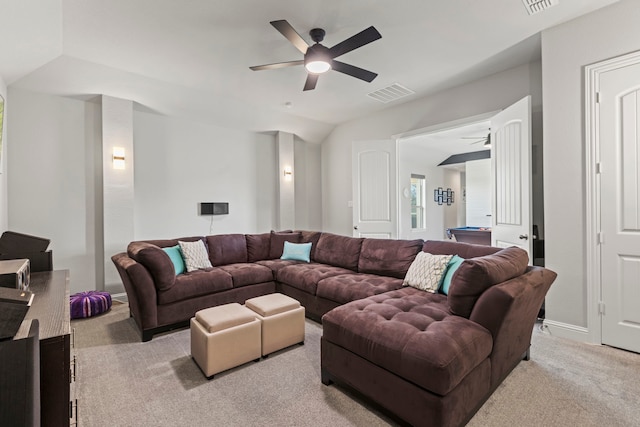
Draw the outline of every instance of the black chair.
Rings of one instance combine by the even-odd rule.
[[[50,243],[49,239],[9,231],[5,231],[0,238],[0,260],[19,259],[30,259],[30,272],[53,271],[52,252],[47,250]]]

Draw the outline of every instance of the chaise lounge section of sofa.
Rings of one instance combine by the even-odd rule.
[[[457,254],[466,259],[454,274],[448,296],[407,287],[345,304],[324,315],[321,360],[323,384],[330,384],[334,381],[348,386],[382,406],[403,420],[415,426],[458,426],[466,423],[518,363],[529,356],[530,341],[539,308],[557,274],[547,269],[528,266],[526,252],[516,248],[503,249],[447,242],[425,242],[424,251],[435,254]]]

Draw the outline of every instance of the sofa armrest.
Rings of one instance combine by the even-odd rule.
[[[174,266],[168,254],[161,248],[153,244],[141,241],[136,241],[129,244],[127,248],[127,254],[130,258],[143,265],[152,276],[155,286],[159,290],[168,290],[175,284],[176,274]]]
[[[526,272],[522,275],[491,287],[482,294],[475,305],[469,319],[483,326],[490,331],[493,337],[493,349],[491,354],[492,370],[492,386],[496,386],[517,364],[529,347],[533,328],[537,319],[537,315],[547,292],[557,275],[553,271],[540,267],[528,267]]]
[[[148,270],[141,264],[132,259],[125,253],[119,253],[111,257],[123,282],[127,295],[131,314],[142,331],[158,326],[157,313],[157,298],[156,287],[152,277]]]

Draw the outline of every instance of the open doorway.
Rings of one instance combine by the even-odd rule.
[[[402,238],[421,238],[427,240],[441,240],[449,238],[446,230],[464,226],[491,228],[491,200],[490,121],[488,116],[482,117],[432,130],[427,129],[418,134],[399,138],[398,150],[399,180],[402,196],[399,200],[399,229]],[[424,209],[424,220],[416,223],[413,219],[415,215],[415,191],[413,187],[414,176],[424,177],[425,198]]]

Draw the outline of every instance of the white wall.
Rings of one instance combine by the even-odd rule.
[[[95,192],[102,195],[102,221],[97,220],[98,224],[102,223],[104,280],[103,289],[98,282],[97,288],[113,293],[118,293],[122,291],[121,279],[111,259],[112,254],[121,252],[135,237],[134,220],[135,216],[134,211],[135,192],[134,173],[135,165],[133,131],[133,101],[103,95],[100,97],[102,114],[101,119],[101,145],[100,150],[102,157],[95,167],[102,169],[102,186]],[[122,168],[115,168],[114,157],[116,148],[123,151],[124,160]]]
[[[49,238],[53,252],[54,269],[70,269],[70,286],[72,292],[96,288],[96,236],[101,234],[101,224],[96,223],[96,199],[94,195],[97,171],[95,167],[96,143],[92,138],[99,115],[99,106],[93,103],[35,93],[10,87],[8,93],[10,104],[10,114],[8,122],[8,140],[14,142],[7,145],[8,169],[8,228],[13,231]]]
[[[491,202],[492,198],[491,191],[491,159],[483,159],[479,160],[469,161],[465,163],[466,181],[466,218],[467,226],[480,227],[491,227]]]
[[[261,160],[256,163],[255,185],[257,194],[256,209],[258,213],[256,217],[256,232],[266,232],[276,227],[278,220],[278,214],[277,205],[278,193],[277,184],[278,180],[277,159],[277,150],[274,134],[257,134],[255,143],[256,157]]]
[[[208,124],[133,110],[134,155],[127,159],[135,161],[135,185],[134,222],[136,239],[170,238],[213,233],[248,233],[268,231],[276,226],[276,193],[275,140],[273,135],[234,130]],[[7,158],[11,159],[5,172],[0,179],[8,181],[7,228],[16,231],[51,238],[55,269],[69,269],[71,274],[71,292],[102,288],[104,268],[102,262],[103,256],[113,255],[103,252],[103,193],[101,137],[101,105],[97,103],[37,93],[10,87],[8,93],[11,109],[7,127],[8,131]],[[317,184],[319,180],[319,165],[312,165],[319,157],[319,148],[311,148],[306,158],[310,165],[306,185],[315,191],[308,197],[316,199],[307,205],[318,211]],[[230,215],[211,217],[198,216],[198,201],[225,201],[230,203]],[[319,223],[318,218],[308,213],[311,222]]]
[[[542,37],[544,148],[544,173],[546,266],[559,274],[549,293],[546,301],[546,316],[549,321],[567,325],[568,334],[573,329],[575,338],[586,338],[587,316],[587,306],[585,236],[585,199],[584,80],[584,66],[640,49],[640,8],[637,0],[623,0],[616,4],[543,32]]]
[[[295,168],[294,149],[294,135],[290,133],[280,131],[276,133],[276,144],[278,156],[277,168],[278,174],[278,229],[295,229],[295,208],[296,204],[295,195],[295,184],[294,180],[297,176]]]
[[[6,119],[7,115],[7,107],[8,101],[7,92],[7,88],[4,80],[0,76],[0,94],[5,101],[4,114],[4,124],[0,130],[2,133],[0,136],[2,143],[0,154],[0,229],[0,233],[6,231],[8,227],[8,215],[7,178],[7,121]]]
[[[454,202],[449,206],[444,205],[444,229],[459,227],[466,225],[466,202],[463,198],[462,188],[465,184],[464,180],[465,172],[454,169],[444,168],[444,188],[451,188],[454,192]]]
[[[400,239],[409,239],[440,240],[445,236],[444,213],[446,205],[439,205],[433,201],[433,195],[434,189],[445,186],[444,181],[444,169],[433,165],[433,152],[428,148],[408,143],[400,143],[398,152],[399,166],[398,176],[400,192],[398,197],[400,202],[399,217]],[[411,174],[425,175],[426,183],[426,228],[422,230],[411,230],[411,198],[403,195],[404,188],[410,189]]]
[[[135,176],[135,239],[175,238],[181,236],[267,231],[275,226],[264,222],[263,214],[275,220],[274,208],[275,202],[273,197],[276,179],[271,173],[274,168],[265,168],[264,164],[273,162],[274,158],[269,156],[275,144],[273,135],[261,134],[224,128],[214,125],[138,111],[134,111]],[[229,215],[211,216],[198,216],[198,202],[229,202]],[[268,157],[259,157],[259,153]]]
[[[321,145],[314,143],[308,143],[296,137],[294,140],[294,151],[295,167],[296,173],[294,177],[295,189],[295,228],[306,230],[322,230],[322,204],[321,157]]]
[[[347,204],[352,198],[351,191],[351,143],[355,140],[377,140],[390,138],[394,135],[446,122],[499,110],[508,106],[527,95],[532,95],[532,110],[539,111],[542,104],[541,73],[541,62],[535,62],[505,71],[468,84],[445,90],[436,94],[394,106],[369,116],[351,121],[336,127],[322,145],[323,229],[330,232],[351,235],[351,210]]]

